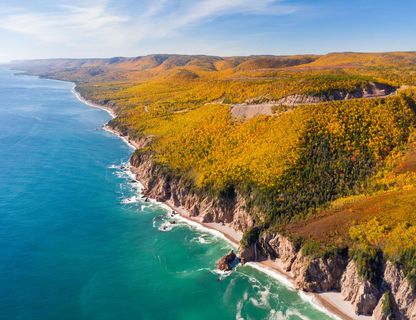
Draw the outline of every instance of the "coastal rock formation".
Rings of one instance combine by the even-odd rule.
[[[260,236],[256,242],[239,248],[239,255],[242,263],[270,259],[274,261],[280,269],[293,279],[297,288],[311,292],[340,291],[346,300],[352,303],[357,314],[371,315],[374,309],[374,315],[380,317],[381,304],[380,299],[383,291],[367,281],[362,280],[358,274],[356,264],[352,261],[348,262],[348,257],[340,253],[324,258],[313,258],[304,256],[300,250],[290,239],[278,233],[266,232]],[[253,217],[246,210],[245,199],[234,190],[220,197],[214,197],[198,193],[189,182],[182,177],[173,175],[161,166],[155,164],[151,155],[139,150],[130,159],[132,170],[143,184],[145,197],[153,198],[168,203],[193,217],[199,217],[202,222],[211,222],[224,223],[236,230],[245,232],[254,225]],[[385,268],[382,287],[391,290],[391,296],[399,311],[395,319],[416,319],[416,297],[402,271],[388,261]],[[222,270],[230,270],[230,260],[235,261],[235,253],[230,253],[218,261],[217,267]],[[146,145],[147,141],[135,141],[140,145]]]
[[[251,261],[260,261],[264,259],[262,258],[257,257],[258,245],[257,243],[254,244],[250,244],[252,245],[242,247],[241,245],[239,248],[239,255],[241,263],[244,264]]]
[[[393,306],[392,305],[393,301],[391,301],[390,293],[387,290],[386,292],[379,301],[373,312],[373,317],[372,315],[373,320],[390,320],[401,319],[401,317],[399,313],[395,310],[393,310]]]
[[[218,270],[225,271],[230,271],[237,265],[239,261],[237,256],[236,255],[232,249],[230,252],[219,260],[217,261],[216,266]]]
[[[312,258],[304,256],[293,244],[288,238],[279,234],[267,234],[262,235],[257,243],[245,248],[240,248],[240,255],[242,262],[254,260],[259,261],[266,259],[275,260],[281,270],[287,272],[294,280],[296,287],[305,291],[312,292],[323,292],[333,290],[339,290],[341,277],[345,269],[347,262],[347,258],[340,254],[325,258]]]
[[[345,268],[345,258],[340,255],[336,255],[328,258],[319,258],[309,259],[305,257],[301,258],[298,256],[292,267],[293,269],[298,270],[295,282],[297,287],[305,291],[314,292],[323,292],[335,290],[340,290],[340,280]]]
[[[283,236],[278,233],[274,234],[266,233],[261,236],[257,242],[245,247],[240,246],[239,251],[239,255],[243,263],[251,261],[261,261],[267,259],[273,260],[278,259],[281,267],[286,271],[290,271],[292,264],[295,260],[297,256],[297,251],[291,241],[287,238]]]
[[[267,252],[267,257],[271,259],[279,258],[280,264],[284,271],[290,271],[293,263],[297,257],[297,251],[292,242],[287,238],[279,234],[265,234],[261,239],[261,245],[265,252]]]
[[[403,319],[416,319],[416,292],[411,287],[409,282],[406,278],[402,270],[396,266],[392,263],[388,261],[385,268],[384,273],[384,286],[390,290],[392,298],[399,311],[402,315]]]
[[[132,171],[142,183],[144,187],[143,193],[146,197],[153,198],[161,202],[166,202],[177,208],[181,209],[193,217],[200,217],[202,222],[210,222],[225,223],[235,230],[240,231],[244,231],[250,228],[254,223],[251,217],[245,209],[245,201],[235,190],[231,190],[229,193],[220,197],[212,197],[208,195],[198,194],[188,181],[184,177],[174,176],[167,172],[163,167],[156,165],[152,160],[152,156],[146,153],[135,152],[131,158]]]
[[[342,276],[341,281],[341,292],[343,296],[346,301],[350,301],[354,307],[356,313],[364,315],[371,315],[374,309],[377,305],[380,298],[381,294],[378,288],[373,284],[359,276],[356,264],[352,259],[348,264],[346,270]]]
[[[261,236],[257,242],[244,248],[240,247],[239,253],[242,262],[253,261],[261,261],[267,259],[273,260],[279,268],[294,280],[295,286],[299,289],[310,292],[319,292],[336,291],[341,292],[345,300],[351,302],[356,313],[362,315],[380,314],[380,302],[383,291],[378,286],[363,279],[359,276],[356,264],[353,260],[348,261],[347,255],[341,253],[325,258],[312,258],[304,256],[288,238],[278,233],[272,234],[266,233]],[[390,288],[392,297],[398,309],[396,319],[416,319],[416,296],[402,272],[387,261],[384,275],[383,288]]]

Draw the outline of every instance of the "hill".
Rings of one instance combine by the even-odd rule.
[[[413,315],[412,299],[416,285],[415,191],[416,183],[415,166],[416,52],[395,52],[391,53],[336,53],[321,55],[224,57],[196,55],[151,55],[143,57],[75,60],[67,59],[12,62],[12,67],[45,77],[75,81],[79,92],[89,100],[109,107],[116,111],[117,117],[109,123],[110,127],[143,146],[132,158],[138,174],[145,181],[148,195],[184,208],[205,221],[227,223],[233,228],[244,232],[240,253],[244,259],[288,258],[287,267],[303,289],[313,291],[344,290],[346,296],[357,308],[357,313],[371,314],[377,307],[385,290],[392,294],[399,314]],[[409,289],[405,299],[391,286],[386,273],[390,262],[403,277],[398,281]],[[235,117],[235,110],[242,107],[259,109],[248,117]],[[355,286],[346,284],[355,275],[341,276],[354,269],[359,270]],[[371,290],[366,296],[358,294],[358,290]],[[284,250],[281,243],[290,243]]]

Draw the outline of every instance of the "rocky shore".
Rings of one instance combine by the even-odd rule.
[[[238,255],[242,263],[257,262],[267,269],[277,273],[292,282],[295,288],[313,294],[317,301],[328,310],[341,319],[393,319],[416,319],[416,295],[399,267],[387,261],[383,265],[382,279],[379,283],[375,284],[361,278],[358,273],[356,263],[344,253],[340,253],[324,258],[314,258],[306,256],[286,237],[277,233],[264,233],[257,242],[246,247],[241,246],[239,242],[243,233],[253,226],[254,222],[251,214],[246,211],[245,200],[242,196],[235,192],[219,197],[214,197],[197,192],[189,182],[182,177],[173,175],[153,161],[151,154],[139,150],[149,143],[149,139],[144,138],[139,141],[134,141],[127,136],[120,133],[117,129],[107,125],[106,129],[114,133],[138,150],[132,155],[130,162],[132,171],[143,185],[144,196],[165,203],[187,219],[222,233],[229,240],[240,246]],[[388,295],[390,309],[386,311],[387,299]],[[229,258],[225,257],[224,263],[228,263]],[[102,108],[108,111],[107,106]]]
[[[386,312],[384,308],[384,292],[389,292],[393,303],[391,313],[395,315],[395,319],[416,319],[416,295],[399,267],[394,265],[388,261],[384,262],[382,280],[378,283],[372,283],[361,278],[358,273],[355,261],[349,258],[347,252],[340,252],[325,258],[314,258],[306,256],[286,237],[277,233],[264,233],[257,242],[247,247],[239,246],[239,256],[242,263],[255,261],[263,263],[263,265],[283,274],[292,281],[297,289],[307,292],[314,293],[336,292],[339,298],[350,303],[347,311],[345,308],[339,310],[339,303],[325,295],[319,296],[319,300],[326,300],[322,304],[330,307],[329,309],[343,319],[362,319],[372,316],[375,320],[386,319]],[[237,193],[223,197],[214,198],[197,193],[182,177],[173,176],[154,163],[151,155],[138,151],[133,154],[130,161],[133,173],[144,186],[144,192],[145,196],[167,203],[173,208],[177,208],[181,213],[202,223],[211,223],[224,224],[237,231],[244,232],[250,228],[254,222],[250,215],[245,209],[245,199]],[[140,141],[138,145],[145,143]]]

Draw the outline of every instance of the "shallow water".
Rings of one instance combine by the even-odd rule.
[[[0,301],[0,319],[7,319],[209,319],[330,319],[296,294],[265,274],[248,267],[240,267],[230,275],[221,275],[214,271],[215,261],[229,250],[230,246],[225,241],[192,228],[180,221],[172,226],[164,209],[156,204],[141,202],[137,186],[120,166],[128,160],[132,150],[118,138],[100,129],[102,124],[111,119],[106,112],[85,106],[70,93],[73,84],[27,76],[14,76],[11,71],[0,68]]]

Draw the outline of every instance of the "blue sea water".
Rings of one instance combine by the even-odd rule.
[[[231,248],[225,241],[190,227],[180,221],[169,231],[158,230],[169,218],[165,210],[158,205],[141,202],[137,197],[137,187],[122,167],[133,151],[118,138],[102,130],[101,126],[111,118],[104,111],[88,107],[77,100],[71,92],[73,84],[21,75],[17,76],[7,69],[0,69],[0,319],[48,320],[85,319],[109,320],[136,319],[329,319],[329,317],[301,298],[296,291],[290,290],[274,279],[248,266],[240,267],[229,276],[218,275],[214,269],[215,261]]]

